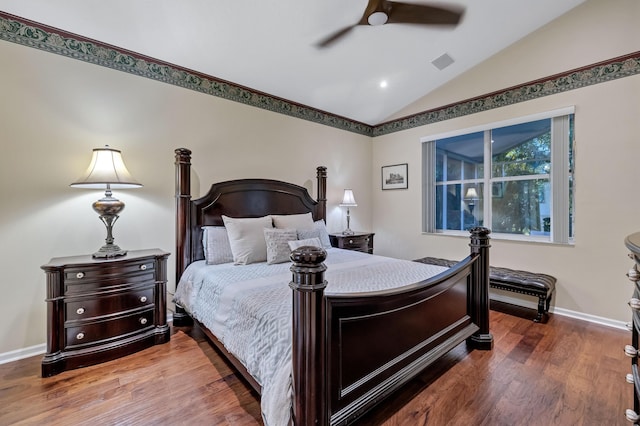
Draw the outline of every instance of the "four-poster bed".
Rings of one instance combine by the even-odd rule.
[[[494,341],[489,331],[489,230],[475,227],[471,232],[471,255],[449,269],[443,269],[429,278],[397,287],[358,292],[335,292],[326,287],[338,279],[326,275],[345,266],[328,262],[343,250],[304,246],[291,251],[291,263],[279,267],[290,270],[287,291],[291,300],[290,333],[291,420],[296,425],[338,425],[350,423],[382,400],[455,346],[466,341],[472,348],[491,349]],[[182,148],[176,150],[176,197],[177,203],[176,286],[192,286],[192,275],[185,272],[191,264],[204,263],[203,227],[223,227],[223,216],[238,218],[259,218],[271,215],[299,215],[310,212],[315,222],[326,218],[326,167],[317,167],[317,200],[312,199],[305,188],[294,184],[269,179],[243,179],[213,184],[206,196],[191,200],[190,183],[191,150]],[[198,324],[216,346],[259,393],[264,386],[248,371],[248,367],[223,344],[220,337],[196,319]],[[173,326],[191,325],[192,315],[177,300]],[[376,268],[370,262],[378,256],[357,253],[362,270]],[[381,258],[404,263],[403,269],[419,263]],[[235,266],[236,270],[250,271],[249,266]]]

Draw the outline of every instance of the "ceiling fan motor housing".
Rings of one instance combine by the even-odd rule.
[[[374,26],[384,25],[388,20],[388,16],[387,13],[381,11],[377,11],[368,16],[367,20],[369,25]]]

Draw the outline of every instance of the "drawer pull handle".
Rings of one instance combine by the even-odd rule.
[[[79,279],[85,278],[83,277],[85,276],[84,272],[79,272],[76,274],[76,278]]]
[[[350,244],[353,244],[353,240],[351,238],[349,241]]]
[[[145,303],[147,301],[147,297],[145,296],[141,296],[139,300],[141,301],[139,302]]]
[[[625,379],[627,383],[633,384],[634,382],[633,374],[630,373],[626,375]]]
[[[639,419],[640,421],[640,416],[633,410],[632,409],[628,409],[625,411],[625,415],[628,421],[633,422],[637,422]]]
[[[82,340],[85,336],[86,335],[82,332],[80,332],[76,335],[76,339],[78,340]]]
[[[635,265],[630,269],[629,270],[627,274],[626,274],[629,280],[635,282],[639,281],[640,279],[640,274]]]
[[[640,299],[635,298],[631,298],[629,302],[629,306],[633,309],[636,310],[640,310]]]
[[[81,307],[77,309],[76,312],[79,315],[81,315],[85,313],[85,309],[82,307]]]
[[[145,318],[143,317],[139,319],[140,324],[144,325],[149,321]]]
[[[638,356],[638,350],[634,347],[631,345],[625,345],[624,351],[626,356],[630,357],[634,357]]]
[[[140,270],[144,271],[145,270],[147,269],[147,265],[143,264],[144,265],[140,265]]]

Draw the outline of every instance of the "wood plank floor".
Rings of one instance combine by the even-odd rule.
[[[625,376],[630,370],[630,362],[623,352],[624,345],[630,342],[630,333],[553,314],[547,324],[537,324],[526,318],[506,313],[491,311],[491,331],[495,340],[494,351],[467,351],[464,345],[457,347],[402,390],[359,421],[358,425],[598,425],[625,425],[624,410],[632,405],[632,385],[625,383]],[[0,425],[261,425],[259,399],[220,357],[197,328],[174,328],[170,343],[153,347],[121,359],[64,373],[45,379],[40,377],[40,356],[0,365]]]

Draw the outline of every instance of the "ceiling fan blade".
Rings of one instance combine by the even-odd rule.
[[[460,21],[464,13],[464,9],[460,7],[439,7],[416,4],[412,4],[389,1],[386,3],[390,9],[388,23],[403,23],[416,24],[439,25],[457,25]]]
[[[350,32],[354,28],[361,24],[355,24],[344,28],[332,34],[320,41],[315,44],[317,48],[322,48],[327,47],[335,42]]]

